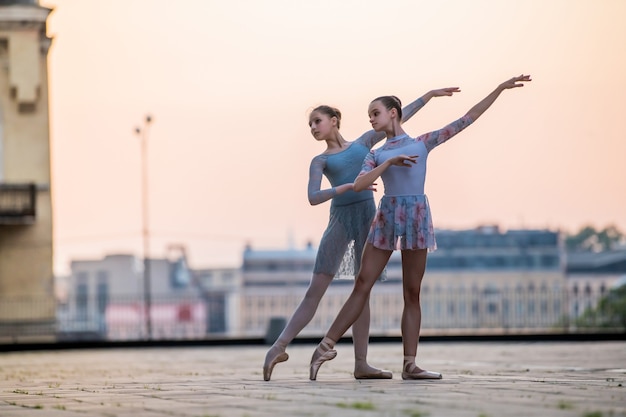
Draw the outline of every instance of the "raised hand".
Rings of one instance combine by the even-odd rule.
[[[433,97],[450,96],[452,96],[454,92],[459,92],[461,91],[459,87],[447,87],[449,88],[444,88],[432,90],[429,92],[431,93]]]
[[[495,90],[482,100],[471,108],[465,115],[474,121],[484,113],[488,109],[504,90],[524,86],[524,82],[530,82],[531,80],[530,75],[525,75],[523,74],[512,78],[498,85],[498,86]]]
[[[524,83],[524,82],[528,82],[532,81],[530,77],[530,75],[525,75],[521,75],[516,77],[514,77],[502,83],[500,86],[503,89],[507,89],[519,87],[523,87]]]

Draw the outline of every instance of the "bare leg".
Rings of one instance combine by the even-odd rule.
[[[389,371],[378,369],[373,367],[368,364],[367,360],[371,320],[370,319],[371,315],[370,310],[369,295],[361,313],[352,326],[352,334],[355,357],[354,375],[356,379],[389,379],[394,375]],[[374,216],[375,210],[372,204],[372,217],[367,223],[367,227],[364,227],[360,236],[354,240],[354,247],[355,259],[358,255],[358,259],[359,270],[363,257],[363,253],[367,238],[367,233]]]
[[[389,371],[380,369],[370,366],[367,362],[367,356],[369,340],[370,318],[370,314],[369,295],[361,313],[352,326],[353,340],[355,355],[355,360],[354,375],[356,379],[391,379],[393,374]]]
[[[335,344],[356,321],[359,317],[368,301],[370,292],[376,280],[382,272],[392,252],[375,248],[370,244],[366,244],[363,254],[361,268],[355,282],[353,290],[327,333],[325,338],[316,349],[311,360],[311,367],[310,380],[316,379],[317,371],[323,362],[330,359],[324,357],[325,353],[333,349]]]
[[[332,276],[324,274],[314,274],[305,296],[294,312],[286,326],[276,341],[266,354],[263,370],[264,380],[269,381],[274,367],[278,363],[288,360],[288,355],[285,351],[287,346],[302,330],[313,318],[321,299],[325,293],[333,278]]]
[[[404,306],[401,325],[403,343],[404,357],[402,379],[441,379],[441,374],[436,373],[423,370],[416,365],[415,361],[421,327],[421,304],[420,299],[421,285],[426,267],[427,253],[426,249],[419,250],[402,250],[402,257],[403,290]]]

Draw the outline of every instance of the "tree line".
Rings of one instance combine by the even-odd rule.
[[[582,316],[577,319],[576,324],[581,327],[602,328],[620,329],[626,332],[626,285],[611,289],[607,294],[600,299],[596,308],[587,309]],[[615,249],[619,246],[626,246],[626,235],[615,226],[610,225],[602,229],[597,229],[590,225],[582,227],[579,232],[565,236],[565,244],[568,251],[586,251],[601,252]]]
[[[589,251],[598,252],[611,250],[621,245],[626,245],[626,235],[614,225],[609,225],[600,230],[591,225],[583,226],[577,233],[569,234],[565,237],[565,243],[567,251]]]

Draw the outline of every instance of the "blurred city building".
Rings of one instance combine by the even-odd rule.
[[[50,170],[49,115],[47,55],[51,41],[46,34],[46,20],[51,10],[39,6],[35,0],[10,1],[2,0],[0,4],[0,110],[0,339],[7,338],[17,340],[32,337],[42,338],[53,337],[56,320],[53,287],[53,248]]]
[[[600,252],[571,252],[567,254],[566,271],[569,299],[569,317],[574,318],[580,317],[587,310],[596,308],[600,299],[612,289],[626,284],[626,248],[612,250]]]
[[[544,230],[517,230],[501,231],[494,226],[465,230],[437,230],[438,249],[429,254],[426,273],[422,286],[423,335],[556,333],[573,331],[576,319],[587,309],[596,307],[599,299],[616,286],[626,284],[626,248],[603,253],[565,253],[559,232]],[[188,266],[184,247],[168,258],[150,260],[153,281],[150,307],[154,339],[230,338],[267,336],[271,323],[286,322],[303,298],[310,281],[317,249],[310,243],[304,247],[270,250],[245,247],[240,268],[193,269]],[[146,337],[146,312],[143,294],[141,260],[131,255],[108,255],[104,259],[74,261],[58,308],[59,339],[133,340]],[[371,298],[371,334],[379,336],[399,336],[403,304],[400,252],[394,252],[387,266],[385,281],[375,283]],[[312,321],[300,334],[304,337],[319,336],[327,330],[352,289],[353,279],[336,279],[329,287]]]
[[[102,259],[73,261],[71,265],[71,275],[65,279],[64,299],[58,305],[58,335],[60,340],[134,340],[147,338],[146,320],[148,312],[144,302],[143,261],[132,255],[109,255]],[[230,268],[192,271],[187,265],[187,260],[184,252],[174,258],[149,259],[151,271],[151,302],[149,307],[152,327],[151,339],[185,339],[204,338],[211,335],[225,335],[228,328],[235,328],[236,324],[227,322],[228,318],[237,319],[237,308],[238,270]]]
[[[429,254],[426,273],[422,286],[422,328],[425,335],[430,332],[459,334],[470,331],[497,332],[509,331],[522,332],[551,331],[562,328],[567,311],[565,257],[558,232],[543,230],[513,230],[502,232],[495,226],[458,231],[437,230],[438,249]],[[249,247],[244,251],[242,273],[241,332],[247,335],[262,335],[273,316],[289,317],[305,295],[315,258],[315,250],[309,245],[305,250],[275,251],[256,251]],[[371,313],[371,333],[375,335],[399,335],[403,305],[401,265],[401,253],[395,250],[387,266],[387,281],[376,283],[370,297]],[[326,331],[352,289],[353,280],[336,280],[329,288],[314,318],[302,335],[319,335]]]

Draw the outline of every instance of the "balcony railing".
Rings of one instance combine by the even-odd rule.
[[[275,319],[287,319],[301,300],[301,295],[250,294],[228,300],[222,296],[204,298],[193,295],[154,294],[149,310],[145,309],[144,298],[139,295],[91,294],[73,294],[62,302],[46,298],[41,299],[0,297],[0,346],[33,339],[38,336],[52,337],[60,342],[83,341],[187,340],[210,339],[260,338],[267,334],[271,322]],[[486,296],[482,293],[454,291],[422,294],[422,335],[428,336],[517,335],[583,333],[624,333],[625,327],[601,322],[604,317],[598,315],[596,324],[583,321],[585,313],[596,308],[596,302],[602,294],[575,296],[566,290],[552,290],[541,293],[506,291]],[[391,292],[373,292],[370,299],[371,321],[370,333],[377,337],[396,337],[401,336],[402,290]],[[325,295],[314,318],[298,337],[320,338],[329,328],[345,299],[345,295],[331,293]],[[56,307],[56,319],[41,320],[42,313],[52,311]],[[146,325],[148,310],[150,314],[152,330],[149,336]]]
[[[32,183],[28,184],[14,184],[0,183],[0,225],[13,224],[31,224],[35,222],[36,208],[36,185]]]

